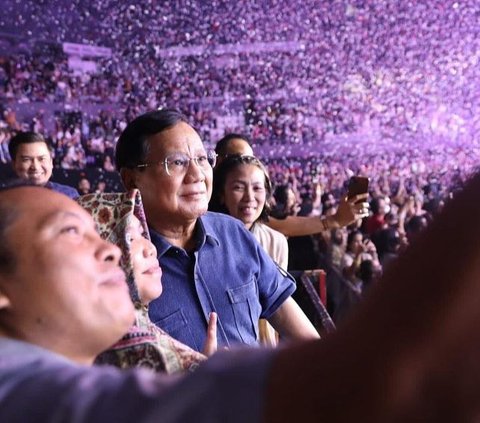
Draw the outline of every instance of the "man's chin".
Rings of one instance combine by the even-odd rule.
[[[198,213],[200,215],[204,214],[208,209],[208,199],[204,196],[203,196],[199,198],[192,199],[189,201],[184,202],[181,204],[179,204],[180,208],[183,208],[184,210],[188,210],[194,213]]]
[[[198,215],[200,216],[205,214],[208,210],[208,203],[204,205],[203,205],[198,208]]]

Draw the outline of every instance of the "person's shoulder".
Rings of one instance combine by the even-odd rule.
[[[224,243],[229,245],[236,244],[244,246],[247,245],[255,245],[256,242],[253,236],[245,227],[241,221],[231,216],[222,213],[208,212],[200,218],[206,234],[215,238],[222,244]]]
[[[79,195],[78,191],[74,188],[70,186],[51,181],[47,182],[47,187],[65,195],[73,199],[74,199],[80,196]]]
[[[51,366],[74,366],[74,364],[62,356],[56,354],[39,346],[22,341],[6,338],[0,338],[0,354],[2,357],[0,364],[0,373],[5,374],[13,370],[18,375],[23,371],[32,371],[32,368],[37,368],[40,362],[44,368]]]
[[[262,223],[257,222],[252,229],[252,233],[264,248],[266,248],[270,255],[275,254],[274,260],[279,261],[279,257],[278,257],[276,252],[281,251],[288,251],[288,241],[285,235],[278,231]]]
[[[242,222],[235,218],[229,215],[222,213],[218,213],[209,211],[200,217],[201,221],[206,225],[209,225],[213,227],[220,228],[226,227],[235,228],[240,228],[246,230]]]
[[[272,228],[263,223],[256,223],[254,227],[254,229],[269,235],[271,237],[277,239],[283,239],[287,240],[287,238],[280,232],[279,231]]]

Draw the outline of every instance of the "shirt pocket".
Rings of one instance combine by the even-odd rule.
[[[253,280],[249,283],[238,287],[228,289],[227,293],[233,312],[234,319],[237,331],[242,342],[249,345],[254,344],[258,342],[258,322],[261,312],[261,308],[256,285]]]
[[[196,345],[195,339],[192,334],[188,321],[181,308],[172,313],[167,316],[154,321],[155,324],[166,332],[172,337],[198,351],[200,351],[201,347]]]

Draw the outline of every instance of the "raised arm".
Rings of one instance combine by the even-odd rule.
[[[316,216],[307,217],[295,216],[289,216],[284,219],[276,219],[271,216],[266,224],[272,228],[282,233],[286,236],[298,236],[309,235],[318,233],[339,227],[344,227],[368,215],[369,207],[367,201],[367,193],[350,198],[349,200],[345,197],[341,198],[337,211],[333,216]]]

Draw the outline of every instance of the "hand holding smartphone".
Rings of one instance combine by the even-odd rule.
[[[348,193],[347,195],[349,200],[354,197],[361,194],[365,194],[368,193],[369,182],[369,178],[368,177],[358,176],[352,176],[349,181],[348,189]],[[363,201],[365,200],[360,200]]]

